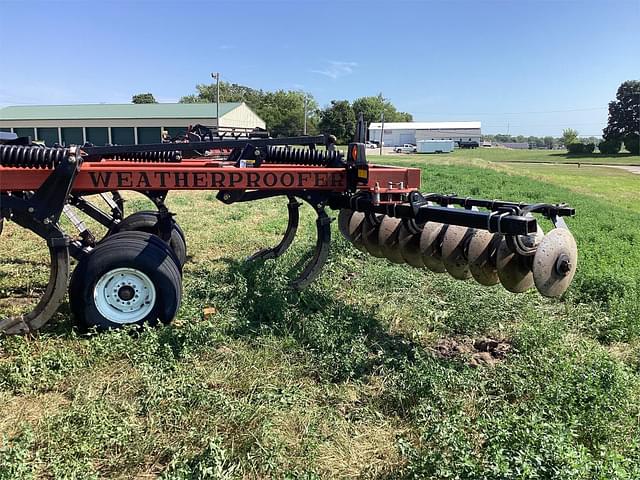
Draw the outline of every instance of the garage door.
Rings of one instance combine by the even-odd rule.
[[[20,137],[25,137],[30,136],[33,140],[35,137],[35,133],[33,128],[14,128],[14,133]]]
[[[58,128],[38,128],[38,139],[44,142],[47,146],[51,146],[56,143],[59,143],[58,132]]]
[[[165,129],[168,133],[168,135],[172,138],[182,135],[186,134],[187,127],[165,127]]]
[[[118,145],[131,145],[135,143],[134,131],[133,127],[112,127],[111,131],[112,133],[112,143]]]
[[[138,144],[146,144],[161,143],[161,132],[160,127],[138,127]]]
[[[83,132],[81,127],[66,127],[62,129],[62,141],[63,145],[67,146],[74,145],[81,145],[84,143],[83,138]]]
[[[105,127],[87,127],[86,129],[87,141],[95,145],[100,146],[106,145],[108,142],[108,129]]]

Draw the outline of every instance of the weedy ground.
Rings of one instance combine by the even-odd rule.
[[[285,202],[278,200],[231,206],[220,205],[211,193],[172,193],[168,200],[187,236],[190,259],[184,270],[184,303],[173,326],[136,332],[121,331],[81,337],[73,328],[65,304],[53,322],[35,336],[0,338],[0,478],[297,478],[638,479],[640,471],[640,177],[618,170],[495,164],[466,152],[448,157],[388,156],[384,161],[423,167],[423,190],[528,201],[570,202],[579,214],[569,222],[579,245],[580,263],[574,286],[561,301],[541,298],[535,291],[517,295],[386,262],[361,253],[340,237],[335,227],[331,258],[322,277],[300,294],[287,289],[287,281],[313,244],[313,215],[305,208],[300,236],[289,253],[276,261],[245,265],[242,257],[277,242],[286,225]],[[1,311],[18,311],[35,298],[46,274],[42,250],[35,239],[9,224],[0,238]],[[135,195],[126,203],[130,212],[147,204]]]

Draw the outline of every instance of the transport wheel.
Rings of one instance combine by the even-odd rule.
[[[175,255],[169,246],[158,237],[149,233],[132,231],[117,233],[107,238],[85,257],[81,259],[72,276],[69,289],[70,307],[76,322],[83,330],[94,328],[102,330],[130,325],[169,323],[175,316],[181,302],[181,271]]]
[[[150,233],[158,236],[160,233],[158,224],[160,213],[156,211],[139,211],[126,217],[117,225],[112,229],[111,234],[126,231],[137,231]],[[186,263],[187,257],[186,243],[184,233],[178,224],[172,220],[172,230],[169,245],[178,259],[181,267]]]

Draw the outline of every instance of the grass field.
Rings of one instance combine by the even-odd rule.
[[[580,263],[574,286],[561,301],[545,299],[533,291],[520,295],[390,263],[362,254],[341,238],[335,228],[331,259],[321,279],[299,294],[286,289],[286,280],[313,244],[313,216],[305,208],[302,231],[292,249],[279,260],[246,266],[241,259],[256,249],[276,243],[286,224],[284,200],[224,207],[209,193],[174,193],[168,200],[187,236],[190,260],[185,267],[183,305],[174,326],[134,334],[121,331],[83,338],[72,329],[65,304],[52,323],[35,337],[0,338],[0,478],[299,478],[640,479],[640,177],[620,170],[591,167],[518,165],[489,162],[482,150],[455,156],[387,156],[385,162],[423,167],[423,190],[532,201],[567,201],[576,207],[579,215],[569,221],[579,245]],[[20,298],[32,297],[47,270],[41,267],[42,253],[30,238],[9,223],[0,239],[0,287],[3,312],[22,308]],[[130,212],[145,205],[136,197],[128,202]]]
[[[640,156],[627,153],[608,155],[596,153],[589,155],[568,155],[566,151],[550,150],[519,150],[499,148],[476,148],[478,149],[456,150],[452,155],[452,157],[469,159],[476,158],[492,162],[521,162],[544,163],[565,163],[598,164],[640,165]]]

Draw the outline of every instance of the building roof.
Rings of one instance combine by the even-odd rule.
[[[75,120],[98,119],[111,119],[198,118],[215,118],[216,107],[214,103],[160,103],[156,104],[87,104],[65,105],[44,105],[10,106],[0,109],[0,120]],[[224,102],[219,104],[219,112],[222,116],[240,106],[243,102]]]
[[[388,122],[390,123],[384,122],[385,129],[394,130],[404,129],[413,130],[438,130],[461,129],[481,129],[481,121],[465,121],[463,122]],[[374,122],[370,124],[369,129],[377,130],[381,129],[381,122]]]

